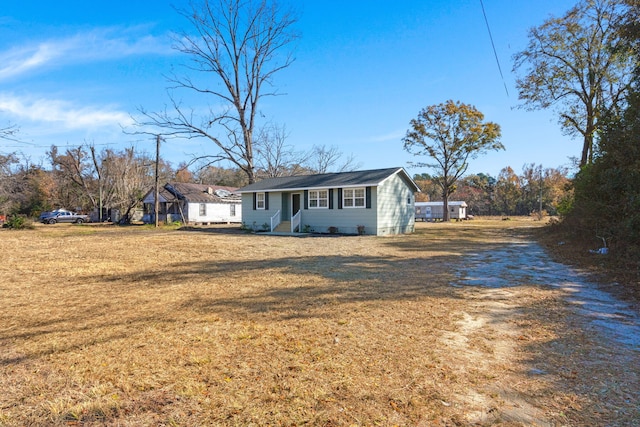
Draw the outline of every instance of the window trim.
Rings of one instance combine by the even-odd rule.
[[[317,189],[313,190],[309,189],[308,192],[308,209],[329,209],[329,189]],[[320,192],[325,192],[324,197],[320,197]],[[317,206],[312,206],[313,201],[317,202]],[[321,201],[325,201],[325,206],[321,206]],[[314,198],[314,192],[316,196]]]
[[[207,215],[207,208],[206,203],[200,203],[199,206],[199,216],[202,217],[206,217]]]
[[[362,209],[366,208],[367,204],[367,193],[365,187],[355,187],[351,188],[344,188],[342,192],[342,207],[346,209]],[[356,191],[362,191],[362,196],[356,197]],[[356,200],[362,200],[362,205],[357,205]],[[351,205],[347,204],[347,200],[351,200]]]
[[[265,210],[266,208],[266,196],[264,192],[257,192],[256,195],[256,209],[259,210]]]

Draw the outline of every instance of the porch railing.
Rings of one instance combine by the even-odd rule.
[[[301,212],[300,210],[292,217],[291,222],[291,232],[294,233],[297,227],[299,233],[301,230],[300,231],[301,216]]]
[[[277,226],[281,223],[281,212],[282,211],[278,210],[275,215],[271,217],[271,226],[270,231],[273,232]]]

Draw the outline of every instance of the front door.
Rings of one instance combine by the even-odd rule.
[[[300,211],[301,194],[292,194],[291,205],[292,209],[291,213],[291,217],[292,217]]]

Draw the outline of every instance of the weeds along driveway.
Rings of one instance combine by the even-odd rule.
[[[473,221],[468,223],[418,224],[417,233],[408,236],[305,238],[245,234],[227,227],[184,230],[135,227],[54,226],[22,232],[0,231],[0,426],[43,425],[176,425],[378,425],[385,426],[518,425],[634,425],[638,419],[638,348],[617,325],[623,320],[633,333],[638,321],[626,307],[618,306],[603,321],[580,303],[597,290],[584,276],[553,262],[520,231],[532,222]],[[596,293],[600,311],[616,302]]]

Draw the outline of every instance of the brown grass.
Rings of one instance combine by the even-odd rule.
[[[504,292],[451,287],[456,278],[450,267],[465,255],[511,239],[539,223],[520,220],[418,225],[416,234],[396,237],[283,237],[244,234],[228,227],[187,230],[59,225],[38,227],[29,231],[0,231],[0,425],[169,425],[173,426],[218,425],[521,425],[551,423],[577,425],[612,419],[623,404],[595,412],[599,397],[561,377],[581,375],[580,359],[567,356],[567,348],[583,349],[578,327],[567,329],[567,311],[558,291],[527,286]],[[529,376],[533,361],[548,363],[549,376]]]

